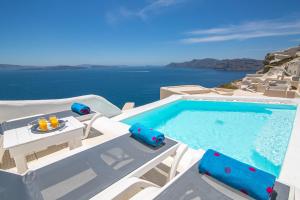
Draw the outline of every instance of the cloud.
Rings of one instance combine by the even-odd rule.
[[[106,13],[106,19],[109,24],[114,24],[122,20],[129,18],[138,18],[144,20],[145,20],[149,17],[160,12],[161,12],[161,10],[184,2],[187,0],[154,0],[149,3],[143,7],[136,10],[132,10],[128,9],[125,7],[121,7],[115,11],[111,12],[111,11]]]
[[[134,13],[133,13],[125,8],[121,7],[122,8],[119,8],[117,12],[107,12],[105,16],[106,20],[107,23],[113,25],[117,23],[122,20],[122,19],[127,18],[134,16]]]
[[[234,40],[243,40],[255,38],[267,37],[278,36],[291,35],[295,35],[300,34],[300,20],[294,20],[290,21],[284,20],[264,20],[262,21],[255,21],[244,23],[237,25],[230,25],[222,27],[218,27],[207,29],[201,29],[190,31],[186,33],[187,37],[180,40],[182,43],[189,44],[209,42],[216,42]]]
[[[136,15],[144,19],[148,17],[150,15],[164,8],[170,7],[180,3],[184,2],[184,0],[157,0],[147,5],[143,8],[136,12]]]

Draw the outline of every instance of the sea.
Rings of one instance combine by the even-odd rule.
[[[245,71],[223,71],[211,69],[196,69],[178,68],[156,67],[111,67],[107,68],[66,69],[60,70],[55,69],[49,70],[45,69],[41,70],[0,70],[0,100],[23,100],[46,99],[64,98],[83,95],[92,94],[103,96],[117,106],[122,107],[125,102],[132,101],[139,105],[143,105],[154,101],[159,100],[160,87],[165,86],[192,84],[201,85],[207,87],[213,87],[244,77],[246,73],[252,73]]]

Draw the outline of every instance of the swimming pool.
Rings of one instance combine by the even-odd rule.
[[[180,141],[186,144],[191,148],[196,149],[200,148],[206,150],[210,148],[217,150],[232,157],[278,176],[284,159],[293,125],[297,107],[293,105],[279,104],[248,103],[236,102],[208,101],[181,100],[173,102],[149,111],[145,112],[122,121],[130,125],[136,122],[138,122],[158,130],[170,137]]]

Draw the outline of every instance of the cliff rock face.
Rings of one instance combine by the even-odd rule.
[[[275,68],[282,68],[286,73],[286,75],[290,75],[299,76],[300,74],[300,46],[296,46],[298,47],[294,47],[281,51],[280,51],[269,53],[265,56],[265,60],[263,61],[264,65],[263,69],[258,72],[259,73],[265,73],[269,71],[270,69]]]
[[[260,60],[250,59],[245,58],[239,59],[225,59],[221,60],[209,58],[204,58],[206,59],[193,59],[195,60],[179,63],[171,63],[166,66],[167,67],[180,68],[178,67],[185,68],[200,68],[198,69],[205,68],[209,68],[218,70],[231,71],[256,71],[262,68],[264,63]]]

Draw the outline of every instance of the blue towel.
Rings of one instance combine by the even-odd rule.
[[[200,160],[198,168],[200,173],[209,175],[210,176],[256,199],[263,200],[269,199],[272,192],[276,177],[268,173],[238,161],[234,159],[210,149],[206,151],[206,152],[201,160]]]
[[[160,146],[163,142],[165,138],[163,134],[150,128],[146,127],[139,123],[136,123],[130,127],[129,131],[132,135],[134,138],[154,147]]]
[[[90,114],[90,108],[87,106],[83,104],[77,103],[73,103],[71,107],[72,111],[81,115]]]

